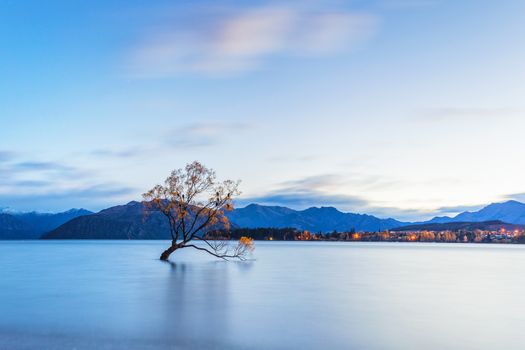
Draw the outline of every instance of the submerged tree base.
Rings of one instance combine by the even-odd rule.
[[[180,245],[175,242],[172,242],[172,245],[161,254],[160,259],[160,260],[165,261],[167,261],[172,253],[176,251],[176,250],[180,248]]]
[[[244,236],[239,239],[238,244],[231,249],[228,246],[228,241],[224,240],[210,241],[200,238],[198,239],[205,243],[207,247],[203,247],[183,241],[179,242],[173,241],[170,247],[163,252],[160,257],[160,261],[168,261],[169,258],[176,250],[184,248],[193,248],[197,250],[206,252],[211,255],[221,259],[227,260],[232,259],[246,260],[246,255],[254,251],[253,239]]]

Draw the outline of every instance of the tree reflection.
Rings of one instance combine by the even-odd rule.
[[[161,306],[164,317],[161,321],[163,338],[170,339],[170,345],[188,345],[207,348],[217,347],[226,340],[230,331],[230,283],[228,275],[228,265],[222,262],[214,262],[199,264],[191,264],[166,262],[171,267],[165,287],[164,300]]]

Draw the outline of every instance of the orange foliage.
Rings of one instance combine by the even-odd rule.
[[[239,244],[245,247],[248,251],[253,252],[253,251],[255,248],[254,244],[254,240],[252,238],[244,236],[242,236],[239,240]]]
[[[443,237],[445,242],[455,242],[457,238],[455,233],[448,231],[446,231]]]
[[[427,242],[431,242],[435,240],[435,235],[433,232],[427,231],[422,231],[420,234],[420,241]]]
[[[310,232],[305,230],[296,236],[296,239],[299,240],[304,241],[313,239],[312,238],[312,236]]]

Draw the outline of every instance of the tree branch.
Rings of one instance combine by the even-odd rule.
[[[196,246],[197,245],[189,244],[187,245],[182,246],[185,247],[191,247],[198,250],[204,251],[218,258],[220,258],[224,260],[228,260],[230,258],[236,258],[241,260],[245,260],[246,259],[242,256],[238,254],[231,255],[225,254],[217,254],[205,248]]]

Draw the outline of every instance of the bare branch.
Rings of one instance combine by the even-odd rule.
[[[247,259],[243,256],[236,254],[218,254],[211,251],[206,248],[195,246],[197,245],[189,244],[188,244],[183,247],[191,247],[198,250],[204,251],[218,258],[220,258],[226,260],[236,258],[241,260],[245,260]]]

